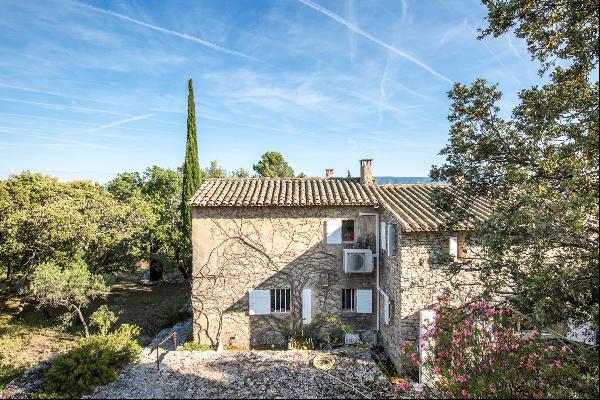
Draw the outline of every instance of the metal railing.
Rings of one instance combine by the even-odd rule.
[[[173,338],[173,350],[176,351],[177,349],[177,331],[173,332],[159,343],[156,348],[156,357],[157,369],[159,372],[160,368],[159,353],[160,347],[163,343],[167,342],[172,336]]]

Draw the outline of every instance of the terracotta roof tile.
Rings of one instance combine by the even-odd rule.
[[[371,191],[363,189],[357,178],[249,178],[245,179],[209,179],[204,182],[191,200],[191,205],[202,207],[227,206],[280,206],[357,205],[376,206],[380,203]]]
[[[436,231],[448,216],[435,208],[431,200],[431,194],[434,188],[450,189],[449,185],[431,184],[397,184],[372,186],[361,184],[358,178],[247,178],[245,179],[207,179],[191,199],[191,205],[199,207],[248,206],[266,207],[271,206],[383,206],[393,212],[399,220],[403,231]],[[480,199],[471,202],[471,211],[477,219],[484,220],[490,216],[490,206]],[[469,225],[463,225],[461,229],[469,229]]]
[[[395,212],[400,221],[403,230],[408,232],[413,231],[436,231],[447,219],[448,215],[435,207],[431,199],[431,195],[434,189],[451,190],[449,185],[441,184],[393,184],[377,186],[376,190],[383,206],[388,208]],[[471,203],[469,211],[473,214],[476,220],[482,221],[488,218],[491,211],[489,205],[483,199],[477,199]],[[465,223],[457,228],[461,229],[472,229],[471,225]]]

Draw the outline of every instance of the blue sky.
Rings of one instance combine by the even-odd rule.
[[[498,83],[505,96],[501,106],[508,111],[516,103],[518,90],[539,82],[536,64],[531,61],[523,41],[509,35],[477,41],[476,28],[485,26],[485,8],[476,0],[381,0],[91,1],[2,0],[0,7],[0,179],[25,169],[53,174],[63,179],[91,179],[104,183],[120,171],[141,170],[151,165],[175,168],[183,161],[186,130],[187,77],[194,78],[200,161],[203,167],[216,158],[226,169],[250,168],[266,150],[280,150],[296,171],[320,177],[328,167],[345,176],[348,169],[356,176],[359,158],[373,158],[376,176],[427,176],[430,166],[444,161],[437,154],[447,141],[449,101],[446,94],[453,82],[469,83],[479,76]]]

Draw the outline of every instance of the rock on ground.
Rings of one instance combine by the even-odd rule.
[[[147,347],[143,349],[142,354],[143,357],[151,356],[156,354],[156,349],[160,343],[173,333],[176,332],[176,336],[177,346],[180,346],[187,342],[192,332],[192,320],[191,318],[187,320],[176,324],[169,328],[164,329],[159,332]],[[160,345],[159,351],[166,350],[173,350],[173,338],[170,338]]]
[[[390,397],[391,387],[372,359],[368,349],[351,349],[347,348],[327,353],[336,361],[334,367],[326,373],[315,368],[312,363],[314,357],[323,352],[294,350],[284,351],[227,351],[223,352],[207,351],[171,351],[161,355],[160,372],[151,356],[145,357],[141,363],[127,366],[117,381],[97,389],[89,398],[363,398],[357,390],[371,398]]]
[[[30,368],[19,377],[15,379],[5,386],[4,390],[0,391],[0,399],[27,399],[32,398],[32,396],[40,390],[43,384],[43,380],[46,373],[50,367],[52,359],[56,358],[56,354]]]

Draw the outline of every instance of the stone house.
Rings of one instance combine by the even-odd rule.
[[[400,348],[404,340],[418,340],[419,311],[430,307],[447,282],[437,265],[438,256],[445,255],[459,259],[470,256],[472,249],[467,228],[461,232],[444,233],[437,231],[444,217],[435,210],[430,200],[431,190],[446,185],[378,185],[372,176],[372,160],[360,160],[361,178],[338,178],[328,169],[325,178],[280,178],[210,179],[204,182],[191,200],[193,256],[192,301],[195,340],[208,345],[243,348],[285,345],[291,333],[311,329],[323,335],[332,330],[331,317],[370,338],[376,338],[385,348],[393,362],[398,365]],[[483,204],[474,204],[474,210],[484,218],[488,211]]]

